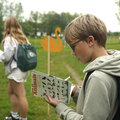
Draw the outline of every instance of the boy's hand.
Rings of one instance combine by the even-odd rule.
[[[52,98],[51,97],[49,94],[46,94],[47,98],[45,98],[45,100],[46,102],[54,107],[55,107],[61,102],[57,100],[56,99]]]

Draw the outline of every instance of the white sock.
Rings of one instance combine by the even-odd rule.
[[[27,118],[22,118],[19,120],[27,120]]]
[[[11,113],[14,118],[18,118],[19,114],[18,116],[18,112],[11,112]]]

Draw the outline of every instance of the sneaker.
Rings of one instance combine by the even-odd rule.
[[[20,120],[18,116],[15,118],[10,114],[10,116],[6,117],[5,116],[5,120]]]

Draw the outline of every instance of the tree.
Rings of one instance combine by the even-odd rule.
[[[22,16],[23,10],[22,4],[19,2],[20,3],[15,3],[11,2],[7,7],[8,10],[7,13],[6,17],[14,17],[18,19],[20,21],[22,21],[24,17]]]
[[[61,23],[60,21],[61,25],[60,25],[62,30],[64,30],[67,24],[75,18],[79,16],[79,14],[75,13],[76,14],[72,15],[71,14],[67,12],[68,13],[62,12],[61,15]]]
[[[11,17],[15,17],[20,21],[22,21],[22,17],[23,19],[22,15],[23,11],[22,4],[20,3],[13,4],[15,3],[10,3],[6,0],[0,0],[0,43],[3,38],[4,26],[4,22],[6,18]]]
[[[50,34],[54,32],[55,28],[59,26],[62,30],[63,31],[64,30],[66,25],[72,20],[79,15],[77,14],[72,15],[69,13],[63,13],[59,14],[53,11],[51,11],[46,14],[44,13],[41,18],[41,23],[43,28],[48,30],[49,35]]]
[[[22,27],[23,31],[26,36],[34,36],[34,30],[32,26],[32,22],[28,20],[24,20],[26,21],[20,23]]]
[[[6,5],[7,1],[8,0],[0,0],[0,43],[2,41],[3,37],[4,26],[4,22],[3,19],[4,21],[4,17],[6,14],[6,9],[7,3]]]
[[[41,21],[41,12],[40,14],[37,10],[36,12],[31,11],[30,15],[29,20],[30,21],[33,23],[31,24],[34,30],[35,37],[37,35],[38,27],[38,25]]]
[[[59,26],[60,26],[60,22],[61,18],[60,15],[53,11],[48,12],[46,15],[45,13],[42,19],[42,23],[45,24],[46,24],[46,28],[48,32],[48,34],[52,34],[50,33],[54,32],[55,28]]]

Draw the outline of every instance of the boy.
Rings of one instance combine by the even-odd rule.
[[[115,50],[112,50],[106,51],[105,47],[107,38],[107,32],[105,24],[98,18],[97,17],[93,15],[87,14],[88,15],[83,15],[78,17],[68,24],[65,31],[65,38],[67,43],[69,44],[73,51],[73,53],[76,57],[79,60],[84,64],[89,63],[85,69],[84,70],[85,73],[92,72],[87,81],[85,80],[84,79],[82,87],[75,86],[72,92],[72,95],[73,99],[76,103],[76,112],[75,112],[64,104],[52,98],[47,93],[47,96],[46,101],[50,104],[55,107],[57,113],[60,115],[61,119],[66,120],[112,120],[116,113],[118,104],[117,99],[117,83],[115,77],[116,76],[120,77],[120,52]]]

